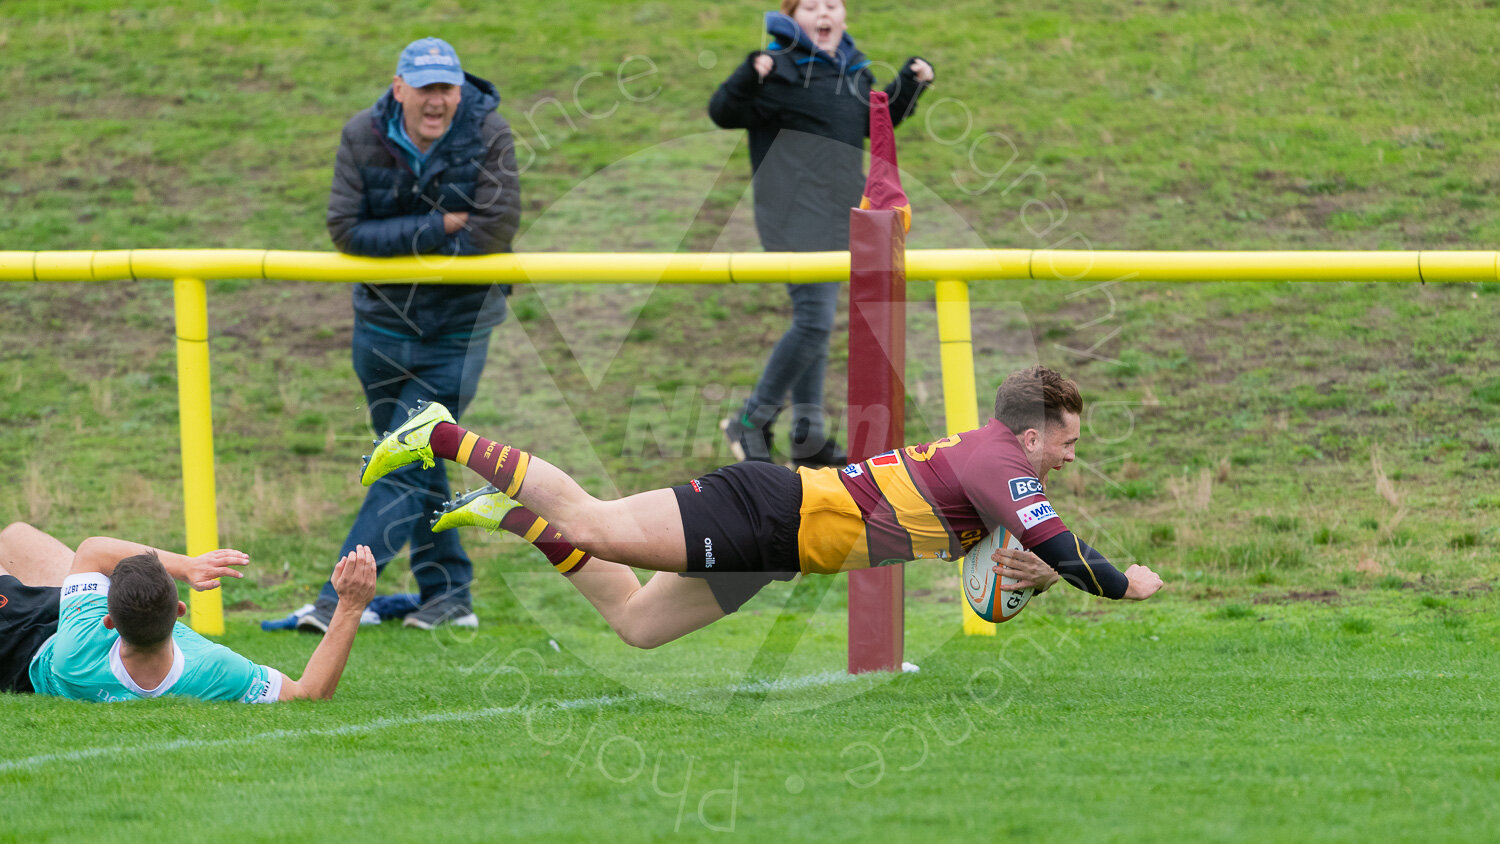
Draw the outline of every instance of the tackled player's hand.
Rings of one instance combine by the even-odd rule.
[[[373,554],[368,546],[358,545],[356,549],[343,557],[336,566],[331,581],[339,596],[341,605],[347,604],[353,607],[363,608],[374,598],[376,587],[376,566]]]
[[[204,591],[218,588],[221,584],[220,577],[244,578],[243,573],[231,567],[246,566],[249,562],[249,556],[243,552],[232,549],[219,549],[191,558],[188,567],[188,577],[187,581],[194,591]]]

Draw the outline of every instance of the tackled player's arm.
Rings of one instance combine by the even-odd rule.
[[[280,700],[303,699],[332,699],[347,662],[363,610],[374,597],[376,585],[376,566],[372,552],[367,546],[360,545],[337,563],[331,580],[340,599],[327,630],[310,658],[300,680],[293,680],[287,675],[281,687]]]
[[[107,577],[111,576],[119,562],[128,557],[150,552],[155,552],[169,575],[199,591],[217,588],[222,577],[243,578],[243,573],[233,568],[248,565],[249,556],[234,549],[219,549],[195,556],[180,554],[139,543],[109,537],[95,536],[82,541],[75,553],[69,574],[100,573]]]
[[[1065,531],[1029,549],[1060,573],[1062,579],[1075,587],[1094,595],[1112,599],[1145,600],[1161,588],[1161,578],[1144,565],[1132,565],[1123,573],[1111,564],[1104,556],[1077,537],[1070,531]]]

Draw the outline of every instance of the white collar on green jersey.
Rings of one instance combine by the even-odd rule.
[[[120,656],[122,641],[117,638],[109,653],[109,665],[114,676],[125,688],[142,697],[149,698],[159,697],[167,692],[180,678],[183,672],[185,662],[183,653],[177,646],[175,640],[171,642],[173,650],[173,664],[168,674],[156,688],[149,690],[144,689],[130,676],[123,663]]]

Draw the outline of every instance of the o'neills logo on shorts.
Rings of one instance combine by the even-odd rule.
[[[712,542],[711,538],[705,537],[704,541],[705,555],[705,560],[704,564],[705,568],[710,568],[714,567],[716,560],[714,556]]]

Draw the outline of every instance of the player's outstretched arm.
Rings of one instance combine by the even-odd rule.
[[[1091,594],[1117,600],[1146,600],[1162,587],[1161,578],[1145,566],[1133,565],[1125,572],[1118,570],[1101,554],[1069,531],[1065,531],[1031,549],[1058,572],[1069,584]]]
[[[300,680],[294,681],[288,677],[282,685],[280,700],[309,698],[326,700],[332,698],[343,673],[363,611],[374,597],[376,586],[376,565],[370,547],[360,545],[337,563],[331,579],[340,599],[328,628],[311,657]]]
[[[243,578],[244,574],[233,567],[248,565],[249,556],[234,549],[219,549],[195,556],[189,556],[156,548],[140,543],[107,537],[97,536],[84,540],[77,549],[69,573],[76,574],[97,572],[110,577],[120,561],[128,557],[154,551],[170,576],[200,592],[221,586],[221,577]]]

